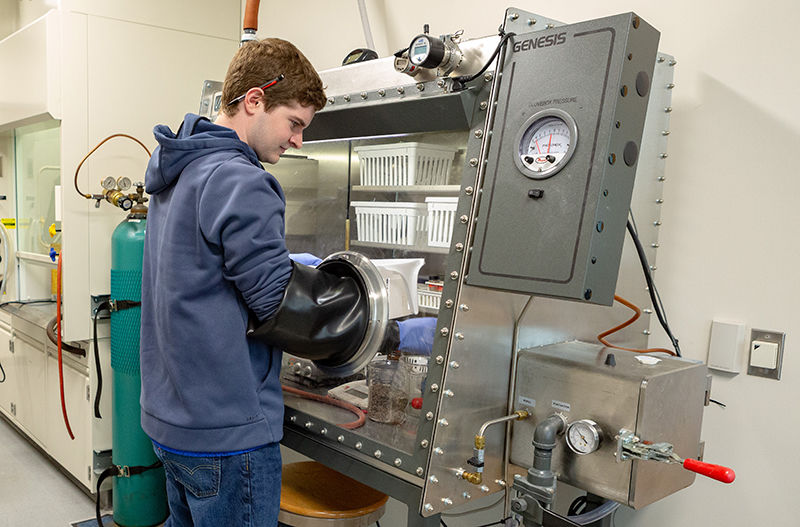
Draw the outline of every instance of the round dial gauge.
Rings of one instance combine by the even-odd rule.
[[[594,452],[599,448],[602,437],[599,426],[593,420],[586,419],[573,422],[568,426],[566,434],[566,441],[569,448],[577,454],[582,455],[588,454]]]
[[[553,175],[566,165],[573,153],[577,142],[577,128],[571,116],[564,111],[552,109],[537,113],[527,120],[520,132],[518,140],[518,152],[515,160],[518,167],[526,176],[535,179],[544,179]]]
[[[132,184],[130,178],[123,176],[124,177],[119,177],[116,182],[117,184],[117,188],[122,191],[126,191],[131,188]]]
[[[107,176],[102,180],[101,185],[105,190],[114,190],[116,187],[116,180],[111,176]]]

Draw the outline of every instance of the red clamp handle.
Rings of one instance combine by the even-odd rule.
[[[735,478],[735,473],[733,469],[719,465],[702,462],[695,459],[684,459],[683,466],[684,468],[693,472],[706,476],[724,483],[732,483]]]

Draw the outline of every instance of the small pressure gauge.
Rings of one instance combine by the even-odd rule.
[[[126,191],[130,189],[132,185],[130,178],[123,176],[118,178],[117,178],[116,182],[117,186],[118,189],[122,191]]]
[[[584,419],[573,422],[568,426],[566,434],[566,441],[569,448],[578,455],[585,455],[594,452],[599,448],[602,438],[602,434],[600,428],[594,421],[587,419]]]
[[[408,56],[410,61],[414,66],[426,68],[434,68],[439,66],[443,61],[445,53],[445,46],[442,40],[425,34],[420,34],[413,39],[408,50]]]
[[[577,127],[574,120],[568,113],[558,109],[550,109],[539,112],[528,119],[517,134],[517,143],[518,147],[515,153],[515,163],[525,176],[534,179],[545,179],[554,175],[568,163],[574,152],[577,144],[578,134]]]
[[[116,189],[116,181],[113,176],[107,176],[102,180],[101,185],[105,190],[112,190]]]

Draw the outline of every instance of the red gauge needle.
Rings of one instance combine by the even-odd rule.
[[[537,149],[537,151],[540,155],[541,153],[540,148],[538,144],[538,140],[535,140],[535,142]]]
[[[550,153],[550,149],[552,140],[552,135],[551,133],[549,137],[548,148],[548,153]]]

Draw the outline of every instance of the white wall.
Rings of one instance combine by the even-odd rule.
[[[662,32],[660,49],[677,57],[666,186],[657,280],[671,323],[687,358],[706,360],[711,319],[735,320],[754,328],[787,332],[782,381],[769,380],[745,375],[714,375],[713,397],[728,405],[725,409],[713,405],[705,411],[706,460],[734,467],[738,480],[729,487],[700,477],[693,486],[641,511],[617,513],[616,525],[653,527],[714,525],[787,527],[800,524],[792,512],[800,466],[795,449],[800,432],[800,414],[792,404],[800,399],[797,350],[800,325],[795,299],[800,296],[800,282],[792,270],[800,253],[795,230],[800,223],[800,178],[795,157],[800,147],[800,67],[796,21],[800,18],[800,3],[793,0],[710,2],[675,0],[671,2],[576,0],[546,4],[524,0],[515,6],[566,22],[575,22],[633,10]],[[351,49],[365,45],[356,1],[275,0],[262,3],[260,37],[277,36],[296,42],[318,69],[336,67]],[[367,3],[378,53],[383,57],[406,45],[426,22],[433,34],[464,29],[466,38],[494,34],[508,4],[495,0],[463,0],[457,3],[428,2],[413,10],[408,2],[373,0]],[[668,345],[659,327],[653,326],[653,345]],[[478,524],[468,516],[447,521],[449,526]],[[743,349],[741,368],[745,373],[747,352]]]

